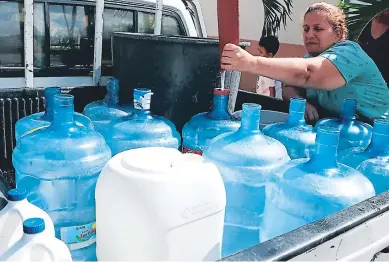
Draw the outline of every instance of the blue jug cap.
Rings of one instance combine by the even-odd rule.
[[[41,218],[29,218],[23,222],[23,232],[26,234],[37,234],[43,232],[45,229],[45,223],[43,219]]]
[[[144,88],[136,88],[138,89],[134,89],[134,107],[135,109],[144,110],[150,110],[151,96],[153,94],[150,89]]]
[[[45,88],[44,92],[46,97],[49,96],[53,96],[57,94],[60,94],[61,92],[61,88],[59,87],[48,87],[46,88]]]
[[[332,146],[338,146],[339,142],[340,132],[341,131],[337,128],[326,126],[319,126],[318,131],[317,129],[316,143],[323,145]]]
[[[289,111],[292,112],[305,113],[306,105],[306,99],[302,98],[291,98],[290,101]]]
[[[7,196],[8,200],[11,201],[19,201],[23,200],[27,198],[27,191],[24,189],[19,189],[15,188],[17,189],[12,189],[8,191]]]
[[[376,119],[375,121],[374,119],[373,133],[382,135],[386,135],[389,136],[389,120],[383,119]]]

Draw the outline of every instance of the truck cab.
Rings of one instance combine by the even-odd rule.
[[[0,170],[0,174],[11,187],[15,186],[11,155],[15,146],[14,127],[17,120],[25,116],[44,110],[44,102],[43,91],[44,87],[59,86],[65,91],[75,95],[75,109],[80,113],[86,104],[102,98],[105,93],[104,87],[108,78],[114,75],[114,68],[111,35],[115,32],[141,33],[153,35],[155,22],[156,0],[106,0],[104,6],[104,16],[103,30],[97,35],[95,31],[97,1],[88,0],[27,0],[23,1],[5,0],[0,2]],[[387,260],[389,241],[389,193],[386,192],[373,198],[321,220],[307,225],[221,260],[230,261],[289,260]],[[218,50],[217,40],[208,39],[205,22],[202,17],[201,6],[197,0],[163,0],[161,32],[163,40],[181,44],[196,37],[205,49],[197,48],[190,57],[208,56],[210,63],[204,63],[202,73],[193,78],[193,82],[185,82],[194,90],[182,99],[193,103],[185,105],[187,110],[192,110],[190,115],[206,110],[210,103],[212,89],[217,82]],[[235,108],[239,110],[242,104],[249,102],[261,104],[263,109],[287,112],[289,107],[280,100],[239,90]],[[166,101],[172,105],[165,116],[169,118],[178,111],[183,111],[178,99]],[[137,62],[144,60],[146,65],[153,56],[153,48],[145,47],[143,51],[147,55],[138,54]],[[129,58],[128,72],[135,73],[137,65]],[[102,49],[95,47],[96,37],[102,37]],[[179,94],[181,89],[168,89],[171,96]],[[101,66],[96,67],[95,57],[101,56]],[[197,90],[203,90],[202,96],[196,96]],[[0,186],[0,190],[4,195],[7,189]],[[137,83],[139,78],[133,77],[132,83]],[[30,6],[25,9],[25,3],[34,3]],[[96,75],[97,68],[101,74]]]

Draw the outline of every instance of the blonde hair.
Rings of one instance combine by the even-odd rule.
[[[322,2],[320,3],[316,3],[310,6],[305,13],[305,15],[312,12],[325,12],[327,15],[328,21],[332,27],[334,32],[340,36],[341,40],[346,40],[348,37],[348,30],[346,22],[345,14],[344,13],[341,9],[334,5]]]

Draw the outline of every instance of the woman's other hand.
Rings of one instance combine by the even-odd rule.
[[[313,121],[315,122],[319,120],[319,115],[317,109],[311,104],[307,102],[306,105],[305,117],[307,121]]]
[[[227,70],[234,70],[244,72],[250,72],[255,66],[256,62],[256,58],[252,55],[238,46],[233,44],[226,44],[223,50],[221,61],[222,66],[221,64],[222,69]]]

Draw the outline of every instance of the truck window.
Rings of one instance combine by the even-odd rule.
[[[165,14],[163,14],[162,23],[161,33],[165,35],[185,35],[184,31],[177,18],[173,16]],[[140,12],[138,12],[138,32],[141,33],[148,33],[153,34],[154,32],[154,17],[155,19],[154,13]]]
[[[23,11],[23,4],[21,3],[4,1],[0,1],[0,68],[15,67],[23,67],[24,62],[23,53]]]
[[[123,10],[117,9],[105,8],[104,13],[103,41],[102,54],[102,65],[111,65],[112,56],[111,51],[111,33],[116,32],[135,32],[134,19],[134,12],[129,10]]]
[[[58,67],[65,66],[69,68],[80,67],[92,68],[93,64],[94,22],[94,7],[90,6],[83,6],[55,4],[49,4],[50,30],[50,67]]]

